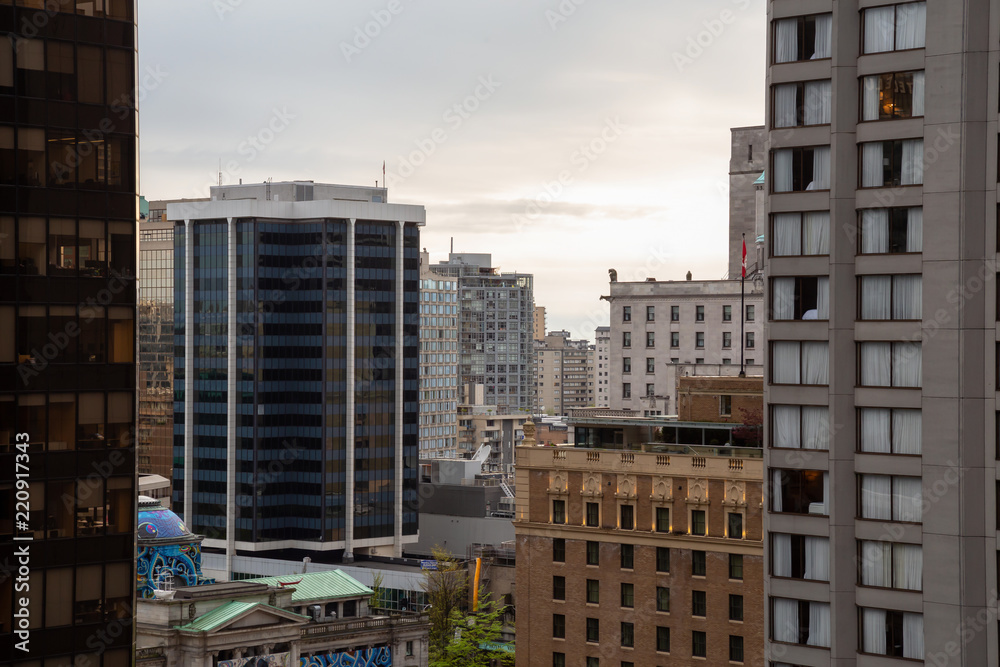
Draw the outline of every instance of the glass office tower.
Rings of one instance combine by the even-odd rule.
[[[134,560],[135,454],[134,447],[137,176],[136,57],[135,3],[131,0],[5,1],[0,1],[0,235],[0,619],[0,665],[79,665],[130,665],[135,572]],[[28,502],[27,521],[13,513],[27,509],[16,502]]]

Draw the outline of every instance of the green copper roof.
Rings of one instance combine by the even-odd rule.
[[[765,177],[766,171],[762,172],[760,176],[755,180],[754,185],[760,185],[765,184]]]
[[[256,608],[264,608],[273,610],[285,616],[290,615],[304,619],[308,618],[306,617],[263,603],[231,601],[197,618],[188,624],[178,627],[179,630],[195,632],[210,632],[226,624],[247,612]]]
[[[292,596],[292,602],[296,604],[306,603],[315,600],[326,600],[347,597],[368,596],[372,595],[374,591],[352,577],[339,570],[254,579],[246,580],[255,583],[261,583],[277,587],[283,584],[287,587],[295,587]]]

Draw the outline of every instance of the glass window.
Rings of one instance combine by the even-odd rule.
[[[692,593],[692,615],[704,617],[706,614],[707,604],[705,591],[694,590]]]
[[[44,97],[46,93],[44,53],[44,41],[40,39],[19,39],[15,53],[17,68],[17,85],[20,94],[26,97]]]
[[[782,213],[773,214],[771,220],[771,250],[772,256],[829,255],[829,227],[830,213],[826,212]]]
[[[701,349],[705,347],[705,336],[704,332],[696,332],[696,348]]]
[[[671,321],[676,322],[680,320],[679,313],[679,306],[671,306]]]
[[[76,449],[76,397],[72,394],[49,394],[49,410],[48,451],[72,450]]]
[[[80,324],[79,353],[81,362],[88,363],[105,363],[107,346],[106,341],[106,329],[105,308],[98,306],[83,306],[80,310],[79,320]]]
[[[922,240],[923,222],[922,207],[866,209],[859,212],[860,220],[860,233],[859,254],[913,253],[922,251]]]
[[[553,659],[552,663],[553,667],[566,667],[565,653],[555,652],[553,654]]]
[[[777,277],[771,279],[772,300],[772,319],[777,320],[829,320],[829,276],[810,277]]]
[[[732,662],[744,662],[744,645],[742,636],[731,636],[729,638],[729,660]]]
[[[623,306],[623,322],[627,322],[631,321],[631,306]]]
[[[670,612],[670,589],[665,587],[658,587],[656,589],[656,607],[657,611],[666,612]]]
[[[657,626],[656,641],[657,651],[669,653],[670,651],[670,631],[669,627]]]
[[[859,145],[860,175],[860,187],[864,188],[918,185],[923,183],[924,152],[922,139],[907,139],[905,140],[891,140],[863,143]]]
[[[629,622],[621,622],[621,646],[626,647],[634,647],[634,625]]]
[[[707,640],[706,633],[702,631],[692,631],[692,656],[697,657],[705,657],[707,652]]]
[[[646,332],[646,347],[651,348],[655,346],[655,332]]]
[[[14,218],[9,216],[2,216],[0,219],[0,275],[10,275],[16,273],[17,263],[17,254]],[[0,128],[0,141],[2,141],[2,132],[3,128]],[[2,149],[0,149],[0,160],[2,160]],[[0,50],[4,44],[0,40]],[[0,163],[0,173],[4,167]],[[10,340],[13,341],[12,335]]]
[[[73,589],[73,568],[54,568],[44,572],[47,580],[45,604],[44,609],[46,626],[51,627],[66,626],[71,625],[73,614],[73,597],[69,594]],[[92,593],[92,587],[87,587],[84,592],[88,594]],[[100,584],[100,574],[98,570],[97,575],[97,583]],[[96,567],[99,571],[99,566],[90,566],[90,573]]]
[[[553,600],[565,600],[565,576],[553,576]]]
[[[755,317],[755,305],[746,305],[745,310],[745,321],[754,321]]]
[[[781,84],[773,86],[773,100],[772,107],[774,128],[829,124],[831,120],[831,80]]]
[[[623,373],[631,373],[631,357],[623,357]]]
[[[586,515],[585,519],[587,527],[599,527],[599,510],[600,508],[599,503],[593,502],[588,502],[586,505]]]
[[[774,31],[773,40],[774,48],[773,59],[774,63],[780,63],[827,58],[831,58],[832,14],[821,14],[783,19],[774,21]]]
[[[135,265],[136,248],[135,246],[134,223],[123,221],[110,221],[109,226],[109,251],[108,263],[113,271],[124,277],[132,277],[136,276]]]
[[[670,532],[671,528],[670,519],[670,508],[666,507],[656,507],[655,510],[656,526],[655,528],[656,532],[660,532],[665,533]]]
[[[77,46],[77,88],[80,102],[92,104],[102,104],[104,100],[104,73],[102,49],[100,47],[81,44]]]
[[[586,636],[587,642],[595,643],[599,642],[600,634],[599,619],[593,618],[586,618]]]
[[[646,373],[655,373],[655,358],[646,358]]]
[[[47,360],[38,348],[44,346],[47,331],[46,316],[46,309],[44,305],[23,305],[18,308],[18,317],[16,321],[17,331],[17,357],[18,363],[37,364],[44,364]]]
[[[631,332],[623,332],[623,344],[622,342],[624,348],[631,348]]]
[[[670,571],[670,547],[656,547],[656,571],[666,573]]]
[[[924,631],[922,614],[871,608],[860,608],[862,634],[861,641],[861,648],[864,653],[883,655],[921,660],[925,659],[924,644]]]
[[[621,544],[621,569],[633,569],[634,565],[634,545],[628,544]]]
[[[565,638],[565,616],[562,614],[553,614],[553,638]]]
[[[860,541],[859,576],[860,585],[907,590],[922,590],[923,562],[921,545],[873,541]]]
[[[565,500],[552,500],[552,524],[564,524],[566,520],[565,507]]]
[[[19,270],[22,275],[46,275],[47,264],[46,259],[46,226],[44,218],[35,218],[21,217],[18,223],[18,252]]]
[[[17,184],[16,154],[15,141],[15,130],[11,127],[0,127],[0,184],[9,185]]]
[[[705,307],[702,305],[696,305],[696,322],[703,322],[705,319]]]
[[[729,620],[742,621],[743,619],[743,595],[729,594]]]
[[[924,71],[889,73],[862,77],[862,100],[861,121],[890,120],[904,118],[924,116]]]
[[[828,472],[815,470],[771,469],[771,511],[804,514],[827,515],[828,497]]]
[[[671,332],[671,348],[679,348],[679,332]]]
[[[623,399],[631,399],[631,383],[623,383],[622,388],[622,395]]]
[[[743,539],[743,515],[739,513],[728,513],[727,537],[734,539]]]
[[[696,535],[706,535],[706,512],[703,510],[691,510],[691,534]]]
[[[884,454],[901,454],[918,455],[922,453],[922,418],[920,409],[859,408],[859,451]]]
[[[586,603],[599,604],[600,600],[599,589],[599,580],[586,579]]]
[[[862,47],[865,54],[920,48],[924,48],[926,32],[926,2],[921,2],[909,3],[864,9],[862,15],[863,42]]]
[[[817,146],[797,148],[776,149],[772,151],[772,192],[776,193],[821,190],[828,190],[830,186],[830,146]]]
[[[553,562],[565,562],[566,548],[565,538],[554,538],[552,542],[553,548]]]
[[[860,368],[860,386],[920,387],[922,383],[922,348],[920,343],[861,342],[859,346]]]
[[[588,541],[586,543],[586,565],[599,565],[600,542]]]
[[[634,607],[634,585],[631,583],[620,583],[620,599],[621,607],[628,608]]]
[[[105,222],[97,220],[81,220],[80,225],[80,232],[78,256],[78,265],[83,275],[93,277],[107,277],[106,235]]]
[[[104,428],[105,418],[105,404],[104,395],[99,393],[85,393],[79,395],[78,404],[79,405],[77,442],[80,449],[104,448],[105,444]]]
[[[630,505],[620,505],[620,528],[624,530],[634,530],[634,506]]]
[[[732,305],[723,305],[723,321],[728,322],[732,320]]]
[[[729,554],[729,578],[739,580],[743,579],[743,558],[742,554]]]
[[[692,551],[692,575],[697,576],[706,576],[706,552],[702,551]]]

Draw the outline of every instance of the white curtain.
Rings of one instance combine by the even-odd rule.
[[[890,430],[890,410],[886,408],[862,408],[860,412],[860,427],[861,451],[875,453],[891,453]]]
[[[823,581],[829,581],[829,570],[830,560],[829,539],[824,537],[817,537],[808,536],[804,537],[805,545],[805,567],[803,577],[805,579]]]
[[[797,42],[798,34],[798,21],[796,18],[780,20],[776,22],[775,41],[775,62],[779,63],[796,61],[798,57],[798,46]]]
[[[809,603],[810,616],[809,617],[809,633],[806,644],[813,646],[830,647],[830,607],[829,603],[817,602],[814,601]]]
[[[893,566],[894,580],[893,587],[908,590],[922,590],[922,545],[896,544],[893,547]]]
[[[912,140],[903,140],[902,147],[901,184],[906,185],[923,184],[923,139],[914,139]]]
[[[922,522],[922,478],[910,477],[892,477],[893,493],[893,520],[907,522]]]
[[[920,409],[897,409],[892,411],[892,452],[902,454],[914,454],[918,455],[922,453],[922,417]]]
[[[861,344],[861,386],[891,386],[891,344],[884,342],[867,342]]]
[[[774,432],[772,446],[778,448],[800,448],[800,410],[799,406],[777,405],[772,408]]]
[[[912,207],[907,210],[907,237],[906,252],[922,252],[922,236],[923,222],[922,207]]]
[[[867,653],[878,654],[885,655],[887,650],[886,643],[886,611],[879,609],[863,608],[863,643],[862,650]]]
[[[773,548],[771,553],[772,561],[772,575],[780,577],[792,577],[791,560],[791,536],[787,534],[772,533],[772,544]]]
[[[883,142],[869,142],[862,144],[862,187],[880,187],[884,185],[883,159]]]
[[[894,9],[891,5],[885,7],[871,8],[864,10],[864,31],[863,52],[867,54],[891,51],[893,47],[894,23]]]
[[[794,318],[795,294],[795,278],[784,277],[782,278],[774,278],[772,282],[772,317],[776,320],[789,320]]]
[[[891,276],[861,276],[861,320],[889,320],[891,316]]]
[[[920,343],[892,343],[892,386],[899,387],[920,387],[922,383],[922,347]]]
[[[861,541],[861,550],[861,576],[863,585],[888,588],[892,586],[891,558],[892,552],[892,544],[888,542]]]
[[[775,192],[789,192],[792,190],[793,178],[793,151],[789,149],[774,150],[773,158],[774,162],[774,184]]]
[[[778,469],[774,469],[772,472],[772,480],[771,499],[772,511],[777,512],[783,512],[782,493],[782,471]]]
[[[831,80],[826,80],[806,82],[804,86],[804,125],[830,124],[831,120]]]
[[[896,50],[901,50],[925,47],[926,23],[926,2],[917,2],[908,4],[898,5],[896,9],[895,24],[896,42],[895,46]]]
[[[879,120],[880,112],[880,76],[877,75],[873,76],[867,76],[863,78],[862,91],[862,121],[875,121]]]
[[[826,211],[805,213],[803,217],[803,255],[829,255],[829,233],[830,213]]]
[[[806,449],[823,450],[829,449],[829,431],[828,408],[816,406],[802,406],[802,448]]]
[[[877,519],[888,520],[892,519],[891,502],[891,477],[883,475],[861,475],[861,517],[868,519]]]
[[[797,102],[798,84],[793,83],[789,84],[775,85],[774,90],[774,127],[793,127],[798,124],[797,111],[798,106]]]
[[[815,50],[812,59],[827,58],[831,57],[832,14],[823,14],[815,17]]]
[[[773,640],[783,642],[798,643],[799,622],[798,613],[798,601],[781,598],[772,598],[774,624],[772,630]]]
[[[822,147],[817,147],[813,149],[813,180],[806,189],[808,190],[825,190],[830,188],[830,146],[824,146]]]
[[[907,613],[903,613],[903,657],[924,660],[924,650],[923,620],[921,614]]]
[[[922,275],[900,275],[893,277],[893,307],[892,320],[920,320],[922,316]]]
[[[797,213],[783,213],[773,215],[773,250],[775,256],[796,256],[801,254],[801,215]]]
[[[912,79],[913,83],[912,94],[912,116],[916,117],[924,115],[925,85],[925,71],[913,72]]]
[[[861,228],[862,254],[879,254],[888,253],[889,247],[889,209],[864,209],[861,213]]]
[[[816,319],[821,320],[829,320],[829,277],[825,276],[821,276],[817,278],[817,312]]]
[[[798,342],[781,341],[772,343],[772,382],[779,384],[800,384],[800,350]]]
[[[802,383],[809,385],[824,385],[828,384],[829,367],[828,342],[802,342]]]

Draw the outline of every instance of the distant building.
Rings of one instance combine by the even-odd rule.
[[[554,331],[547,334],[542,341],[535,341],[535,359],[537,404],[539,413],[554,415],[566,415],[570,409],[594,406],[595,376],[594,362],[595,348],[585,340],[570,340],[568,331]]]
[[[610,406],[610,389],[609,380],[610,376],[611,332],[611,326],[598,326],[595,331],[595,349],[594,370],[595,392],[595,406],[601,408],[606,408]]]
[[[737,279],[741,276],[742,254],[742,238],[746,238],[748,275],[761,270],[762,266],[756,251],[757,236],[765,234],[766,222],[765,204],[767,194],[758,182],[766,168],[768,134],[764,126],[731,128],[731,157],[729,171],[729,214],[728,279]]]
[[[459,447],[461,452],[472,454],[478,452],[483,445],[488,445],[491,455],[486,462],[489,471],[509,473],[514,462],[514,448],[523,437],[522,427],[529,415],[518,413],[505,415],[496,405],[487,405],[478,403],[463,404],[458,407]],[[481,401],[486,389],[480,386],[467,389],[466,393]]]
[[[547,329],[547,325],[546,308],[543,306],[535,306],[533,317],[533,332],[534,340],[539,341],[544,340]]]
[[[758,419],[758,426],[762,423],[763,407],[763,375],[743,377],[686,375],[678,378],[678,420],[683,421],[726,422],[745,423],[748,417]]]
[[[429,266],[429,256],[425,250],[421,255],[420,300],[420,458],[453,457],[458,456],[457,421],[457,408],[459,400],[458,284],[456,279],[439,273]]]

